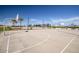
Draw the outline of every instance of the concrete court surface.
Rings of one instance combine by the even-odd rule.
[[[2,34],[1,32],[0,37],[0,52],[3,53],[79,53],[79,30],[75,29],[76,30],[66,29],[42,29],[38,30],[29,30],[27,33],[26,30],[13,31],[9,31],[5,32],[5,37],[3,32]]]

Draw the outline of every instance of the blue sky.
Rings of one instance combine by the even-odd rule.
[[[5,6],[1,5],[0,6],[0,24],[3,20],[4,21],[8,24],[7,22],[9,21],[9,18],[15,18],[17,14],[17,12],[20,16],[21,17],[24,19],[23,23],[21,24],[26,25],[27,23],[27,19],[29,15],[30,19],[30,23],[32,24],[37,23],[42,23],[42,20],[45,20],[45,23],[50,23],[54,25],[58,25],[56,24],[60,25],[58,24],[64,23],[66,25],[73,23],[79,25],[79,6],[77,5],[3,5]]]

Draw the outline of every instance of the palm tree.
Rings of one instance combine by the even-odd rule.
[[[16,19],[16,21],[20,23],[19,28],[20,26],[20,30],[21,28],[23,19],[19,17],[19,14],[17,14]]]
[[[11,22],[12,22],[12,26],[15,26],[17,22],[15,19],[12,19]]]
[[[23,19],[21,18],[18,19],[18,20],[20,23],[20,30],[21,28]]]

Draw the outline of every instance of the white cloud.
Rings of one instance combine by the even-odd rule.
[[[53,18],[50,20],[54,23],[62,23],[62,22],[66,23],[70,23],[79,22],[79,17],[73,17],[73,18],[61,19],[63,18],[59,19],[53,19]]]
[[[73,17],[71,18],[67,18],[55,19],[52,18],[50,19],[52,23],[53,24],[57,25],[58,24],[64,23],[65,25],[69,25],[73,23],[73,24],[78,25],[79,25],[79,17]]]
[[[63,23],[67,25],[68,24],[72,24],[73,23],[78,25],[79,23],[79,17],[74,17],[72,18],[64,18],[58,19],[50,18],[45,20],[44,22],[47,23],[58,25],[62,23]],[[41,19],[35,19],[31,18],[30,21],[31,24],[42,24],[43,22],[43,20]]]

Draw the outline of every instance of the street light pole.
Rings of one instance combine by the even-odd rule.
[[[43,18],[42,23],[42,28],[44,28],[44,27],[45,23],[44,25],[45,21]]]
[[[29,18],[28,16],[27,23],[27,30],[29,30]]]

